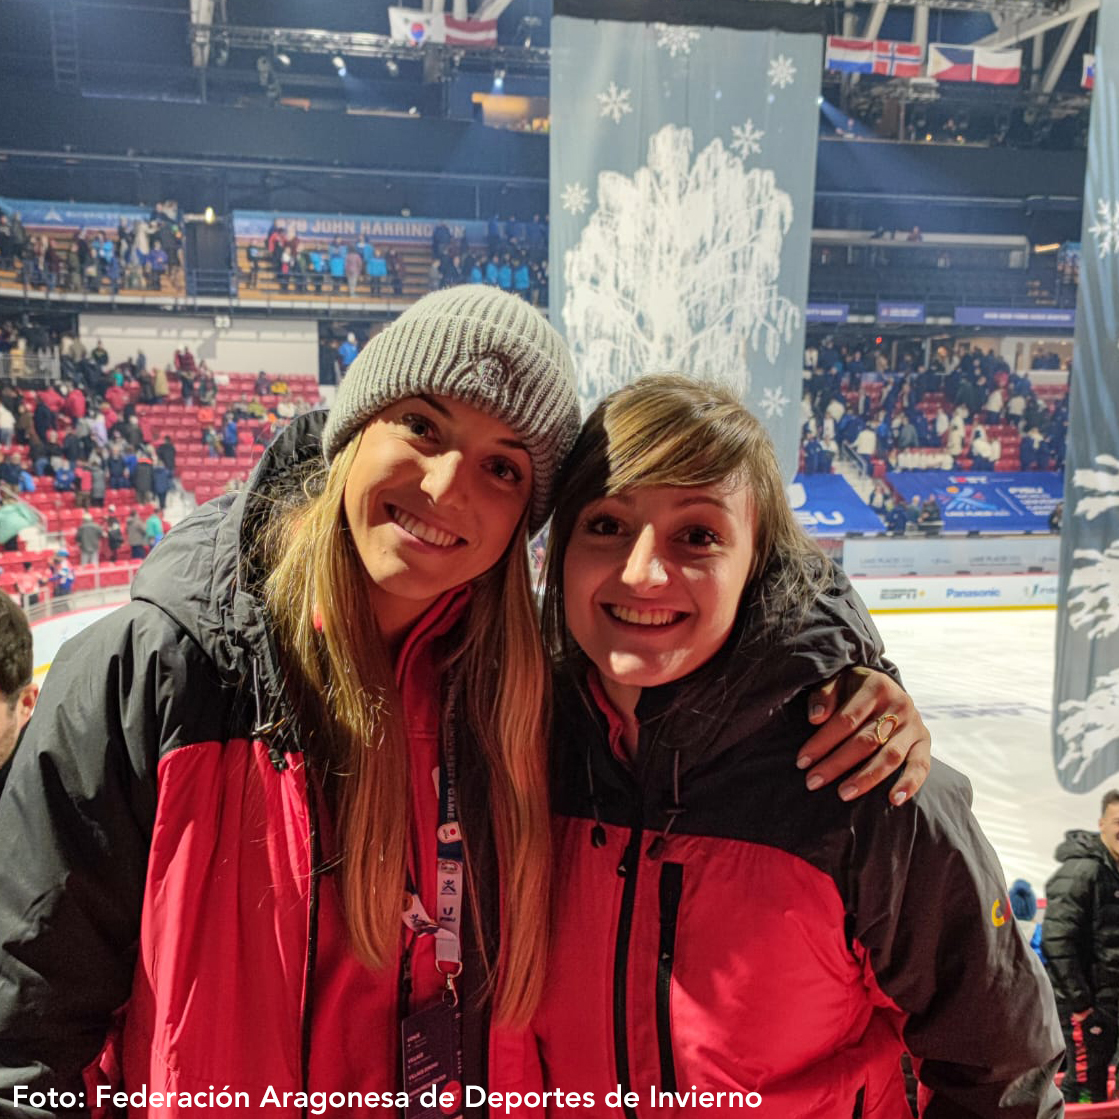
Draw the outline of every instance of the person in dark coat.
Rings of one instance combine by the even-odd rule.
[[[169,474],[173,477],[175,473],[176,461],[176,449],[169,435],[165,435],[162,442],[156,449],[156,454],[161,464],[165,467]]]
[[[1046,885],[1047,908],[1042,928],[1042,949],[1056,998],[1067,1049],[1067,1065],[1061,1092],[1067,1102],[1102,1102],[1108,1099],[1108,1067],[1119,1036],[1119,790],[1111,789],[1103,795],[1097,834],[1086,830],[1069,830],[1055,855],[1061,866]]]

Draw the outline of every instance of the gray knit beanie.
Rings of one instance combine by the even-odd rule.
[[[575,440],[580,424],[573,363],[564,341],[541,314],[523,300],[494,288],[476,284],[457,286],[425,296],[369,342],[349,367],[324,428],[324,452],[328,463],[375,414],[396,400],[425,393],[453,398],[486,412],[511,427],[524,442],[533,465],[533,488],[530,510],[530,533],[540,529],[550,514],[556,473]]]

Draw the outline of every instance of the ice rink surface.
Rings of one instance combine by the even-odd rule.
[[[1112,785],[1119,787],[1119,776],[1082,796],[1062,790],[1053,766],[1050,727],[1057,613],[1054,609],[916,614],[874,614],[888,654],[899,666],[905,683],[932,732],[934,755],[966,774],[974,785],[974,811],[1002,863],[1008,883],[1019,877],[1027,879],[1040,897],[1046,880],[1056,868],[1054,849],[1068,828],[1096,829],[1101,794]]]

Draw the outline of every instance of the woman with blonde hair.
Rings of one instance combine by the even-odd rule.
[[[176,1116],[200,1106],[249,1108],[268,1115],[430,1113],[422,1093],[474,1084],[516,1088],[531,1073],[523,1029],[545,989],[551,847],[545,756],[549,685],[527,566],[527,539],[548,517],[555,473],[579,428],[571,359],[554,329],[522,300],[485,287],[458,287],[423,298],[371,341],[350,367],[331,413],[302,416],[269,447],[244,493],[208,504],[168,535],[138,574],[129,604],[68,642],[54,664],[0,804],[0,1087],[5,1115],[107,1113]]]
[[[809,736],[808,697],[820,682],[854,665],[879,663],[881,639],[847,584],[800,529],[786,502],[773,448],[760,423],[724,388],[656,375],[609,396],[587,420],[558,484],[546,571],[545,632],[564,665],[556,692],[553,778],[555,935],[536,1027],[546,1087],[593,1098],[597,1118],[740,1114],[751,1107],[784,1119],[909,1119],[899,1058],[908,1049],[922,1081],[924,1114],[1006,1119],[1057,1115],[1061,1104],[1052,1081],[1063,1051],[1046,977],[1013,926],[999,865],[970,812],[970,789],[963,777],[936,763],[919,793],[898,803],[883,786],[857,802],[811,795],[788,763]],[[888,742],[897,727],[888,713],[868,722],[868,733]]]

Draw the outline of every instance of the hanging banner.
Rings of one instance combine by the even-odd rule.
[[[1053,725],[1054,758],[1060,783],[1069,791],[1089,792],[1119,773],[1119,346],[1119,127],[1119,4],[1101,4],[1098,14],[1095,82],[1092,100],[1084,204],[1081,269],[1069,413]]]
[[[432,218],[405,218],[396,216],[324,214],[311,212],[235,210],[232,215],[234,235],[238,242],[265,240],[274,227],[282,230],[288,235],[294,234],[305,240],[329,241],[336,236],[344,240],[364,236],[380,241],[421,242],[430,241],[437,226],[444,223],[454,239],[466,237],[473,246],[485,245],[488,224],[483,221],[448,221]]]
[[[826,537],[843,537],[850,533],[873,534],[885,534],[886,528],[882,521],[857,494],[845,477],[837,474],[798,475],[788,489],[790,504],[803,528],[812,535]]]
[[[584,413],[609,392],[649,372],[674,371],[729,383],[768,426],[788,479],[796,468],[815,162],[822,40],[817,36],[556,17],[552,21],[551,108],[551,321],[564,330],[575,357]]]
[[[1049,519],[1062,497],[1062,482],[1059,474],[1043,472],[959,473],[951,471],[914,471],[889,472],[885,478],[907,504],[914,500],[923,501],[933,495],[941,509],[944,532],[1044,532],[1050,532]]]

